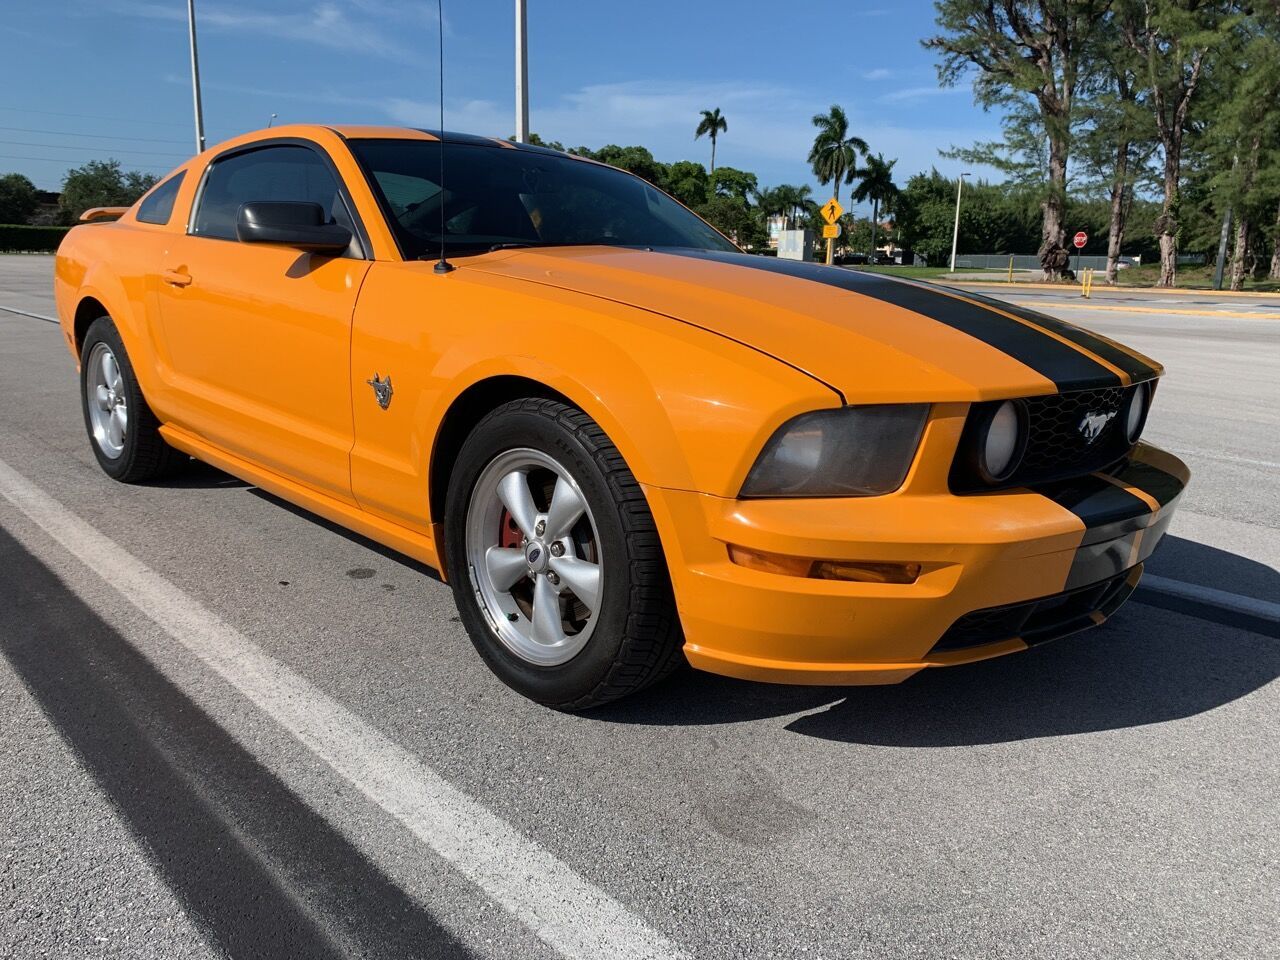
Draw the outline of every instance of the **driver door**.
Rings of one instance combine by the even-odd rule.
[[[369,265],[336,171],[318,147],[294,141],[248,148],[213,160],[206,174],[185,236],[176,237],[161,265],[160,313],[185,427],[222,449],[334,497],[352,503],[349,460],[353,439],[349,368],[351,324],[356,299]],[[343,255],[316,254],[273,244],[239,242],[235,232],[240,204],[255,201],[302,201],[319,203],[353,233],[352,246]]]

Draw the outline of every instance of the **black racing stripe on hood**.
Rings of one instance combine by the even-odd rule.
[[[1060,391],[1108,387],[1120,384],[1120,378],[1096,359],[1044,332],[1041,325],[1029,325],[974,303],[969,303],[921,284],[903,282],[875,274],[864,273],[800,261],[785,260],[748,254],[684,248],[656,248],[662,253],[752,268],[836,287],[914,312],[973,337],[1033,369],[1054,383]]]
[[[1152,379],[1159,375],[1159,371],[1111,342],[1077,326],[1028,308],[1016,306],[989,296],[957,288],[956,293],[1010,313],[1066,339],[1082,347],[1123,371],[1136,383]]]

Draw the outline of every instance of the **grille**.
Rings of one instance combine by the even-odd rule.
[[[974,611],[959,618],[933,647],[934,652],[968,648],[1018,638],[1030,645],[1047,642],[1095,625],[1113,613],[1131,595],[1143,568],[1139,565],[1104,581],[1058,594],[1029,601]]]
[[[1120,411],[1126,394],[1124,388],[1116,387],[1079,391],[1024,399],[1023,403],[1028,416],[1028,441],[1020,470],[1025,476],[1048,477],[1067,467],[1085,464],[1085,471],[1104,465],[1119,456],[1127,445],[1124,440]],[[1090,443],[1080,429],[1082,421],[1091,414],[1110,416],[1099,435]]]
[[[1043,483],[1079,476],[1102,469],[1123,457],[1130,448],[1125,436],[1122,410],[1129,393],[1138,388],[1115,386],[1018,399],[1026,415],[1027,442],[1022,459],[1015,473],[995,487],[1007,487]],[[973,404],[951,473],[951,488],[957,492],[993,489],[980,476],[975,464],[975,455],[985,414],[1003,401]],[[1099,433],[1090,441],[1082,431],[1082,423],[1089,415],[1106,418]]]

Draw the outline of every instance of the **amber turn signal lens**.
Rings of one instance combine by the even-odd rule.
[[[730,559],[736,564],[763,572],[800,577],[809,577],[814,564],[814,560],[754,550],[731,544],[728,547]]]
[[[764,572],[805,578],[891,584],[911,584],[918,579],[922,571],[921,563],[905,563],[858,561],[815,560],[755,550],[730,544],[728,550],[731,561],[742,566]]]
[[[815,564],[809,576],[821,579],[893,584],[913,584],[920,576],[923,566],[918,563],[895,563],[852,561],[820,561]]]

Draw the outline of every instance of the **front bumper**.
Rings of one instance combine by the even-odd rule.
[[[696,493],[653,488],[646,490],[663,538],[686,640],[685,653],[694,667],[745,679],[804,684],[879,684],[900,682],[923,668],[971,662],[1011,652],[1102,622],[1133,591],[1145,560],[1163,536],[1189,477],[1186,467],[1172,455],[1141,443],[1130,458],[1111,470],[1044,488],[958,496],[929,486],[928,478],[911,478],[900,492],[884,497],[832,500],[728,500]],[[731,562],[729,544],[763,552],[814,559],[923,564],[923,573],[911,584],[823,580],[765,572]]]

